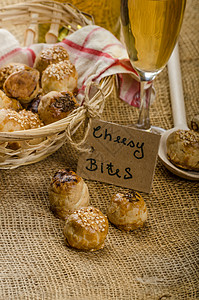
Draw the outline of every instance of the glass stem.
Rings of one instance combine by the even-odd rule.
[[[140,129],[148,130],[151,128],[150,119],[149,113],[151,96],[152,86],[152,82],[148,82],[144,80],[141,79],[140,86],[140,100],[139,115],[138,122],[136,127]]]

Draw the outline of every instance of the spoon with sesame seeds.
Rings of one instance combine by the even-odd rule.
[[[192,180],[199,180],[199,172],[195,171],[182,169],[176,166],[168,159],[167,152],[167,140],[170,134],[175,131],[179,129],[185,130],[189,130],[187,125],[185,107],[183,93],[180,64],[178,48],[177,44],[174,50],[168,63],[168,71],[170,87],[171,98],[172,110],[173,114],[174,128],[166,131],[161,135],[161,137],[158,156],[163,164],[168,170],[176,175],[185,179]]]

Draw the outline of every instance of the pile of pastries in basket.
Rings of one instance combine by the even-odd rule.
[[[55,45],[41,51],[36,58],[33,68],[21,63],[10,63],[0,68],[0,132],[7,132],[37,128],[59,120],[68,116],[73,110],[79,106],[76,99],[78,74],[75,67],[71,62],[67,51],[61,45]]]

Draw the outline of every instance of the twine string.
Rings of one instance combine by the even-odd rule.
[[[104,106],[105,102],[105,96],[102,89],[100,85],[92,81],[90,81],[87,85],[85,91],[85,95],[84,102],[82,106],[82,108],[71,121],[69,125],[66,129],[66,137],[70,143],[71,144],[78,150],[80,150],[84,152],[88,152],[90,151],[90,147],[85,147],[85,144],[91,127],[91,123],[94,118],[100,118],[103,111]],[[77,130],[83,123],[85,124],[84,131],[83,135],[80,141],[76,142],[73,138]],[[100,93],[100,98],[99,96],[96,103],[96,99],[90,98],[90,94],[93,87],[97,88],[97,89]]]

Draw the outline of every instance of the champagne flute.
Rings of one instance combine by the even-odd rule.
[[[135,125],[137,128],[158,133],[158,128],[152,127],[150,123],[150,119],[149,112],[152,83],[156,75],[160,73],[167,63],[177,41],[182,23],[186,2],[186,0],[120,0],[121,10],[121,21],[124,40],[131,63],[133,67],[139,75],[140,79],[140,100],[139,116],[137,124]]]

